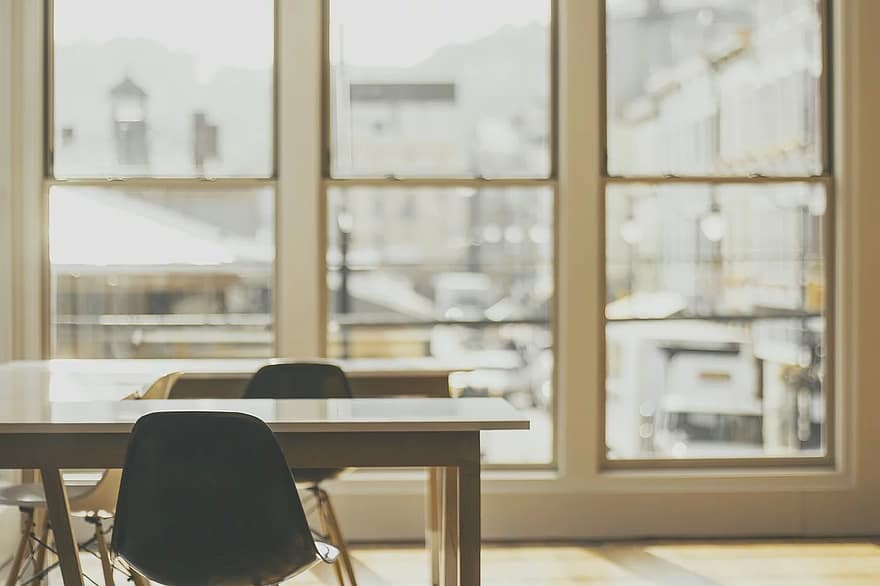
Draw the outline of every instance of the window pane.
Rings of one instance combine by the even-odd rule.
[[[273,1],[155,0],[54,0],[54,161],[53,172],[56,177],[155,176],[271,176],[273,169],[273,70],[274,40]]]
[[[491,462],[545,463],[552,460],[553,353],[550,320],[553,295],[553,191],[530,188],[456,189],[352,188],[330,190],[328,208],[328,348],[330,355],[345,357],[434,357],[473,371],[454,374],[451,380],[453,388],[464,396],[503,396],[530,415],[532,432],[484,437],[486,459]]]
[[[796,183],[779,185],[613,185],[606,193],[607,329],[607,441],[610,458],[802,455],[821,454],[824,412],[823,361],[825,275],[823,229],[826,195],[821,185]]]
[[[628,0],[607,0],[608,170],[613,175],[661,174],[754,174],[800,175],[821,173],[821,98],[819,88],[822,60],[821,20],[816,0],[690,0],[686,2],[635,2]]]
[[[331,51],[332,175],[337,176],[546,176],[549,172],[550,0],[374,0],[331,0]]]
[[[215,357],[270,356],[273,348],[272,299],[274,242],[273,195],[270,189],[204,193],[81,187],[52,187],[50,194],[50,254],[53,288],[54,357],[90,358]]]

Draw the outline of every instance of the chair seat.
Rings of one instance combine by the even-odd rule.
[[[12,506],[26,508],[45,508],[47,505],[44,490],[42,485],[38,483],[24,483],[0,488],[0,505]],[[85,485],[87,486],[66,486],[69,500],[74,500],[87,494],[94,489],[94,486]]]

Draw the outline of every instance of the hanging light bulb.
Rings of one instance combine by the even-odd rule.
[[[700,221],[700,227],[705,237],[712,242],[718,242],[724,237],[725,231],[725,227],[724,220],[721,214],[720,209],[717,203],[713,201],[710,212],[703,217]]]

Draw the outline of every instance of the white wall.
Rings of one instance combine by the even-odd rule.
[[[11,0],[0,0],[0,363],[9,360],[12,355],[12,224],[11,194],[12,146],[11,90],[12,86],[12,51]]]
[[[12,51],[11,0],[0,0],[0,364],[12,358],[12,211],[11,207],[12,131],[11,105],[12,93]],[[18,523],[18,511],[14,508],[0,507],[0,564],[4,561],[13,549],[17,535]],[[13,480],[18,475],[13,471],[0,470],[0,483]]]

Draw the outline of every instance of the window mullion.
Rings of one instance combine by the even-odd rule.
[[[283,356],[313,357],[323,355],[326,313],[324,252],[325,214],[323,202],[322,175],[322,33],[323,0],[289,2],[278,0],[277,5],[278,52],[277,56],[278,80],[278,188],[276,198],[276,284],[275,292],[276,354]]]
[[[680,176],[660,175],[611,175],[602,177],[603,181],[610,184],[617,183],[642,184],[699,184],[710,185],[743,184],[806,183],[815,183],[830,184],[832,180],[831,174],[821,175],[766,176],[752,175],[733,175],[727,176],[705,175],[684,175]]]

